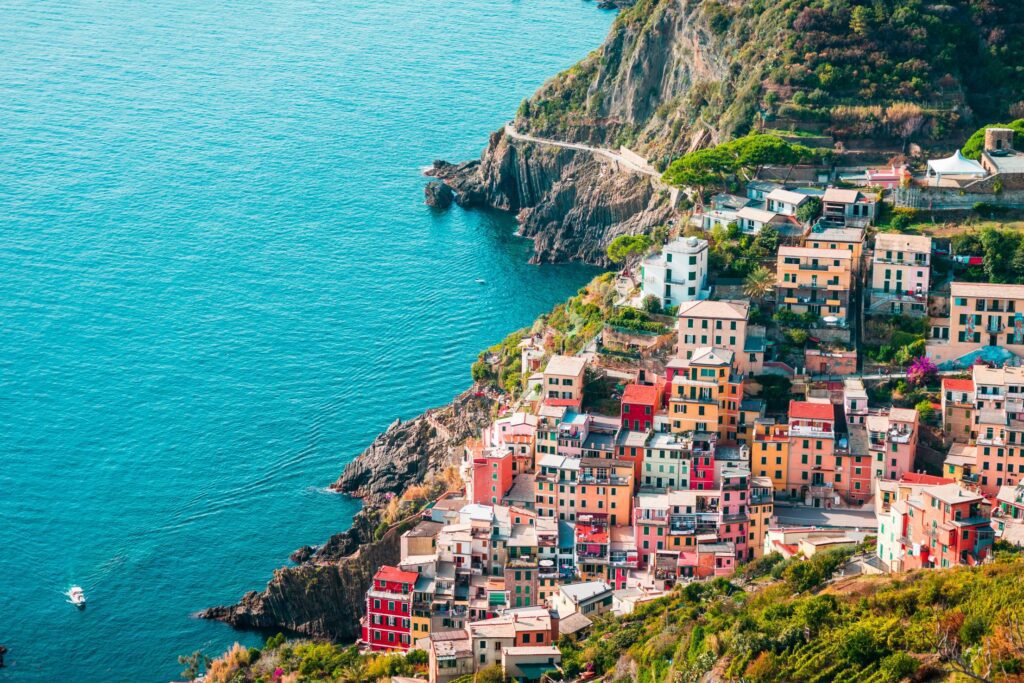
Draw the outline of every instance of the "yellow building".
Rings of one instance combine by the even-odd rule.
[[[678,337],[677,356],[683,360],[691,358],[697,350],[709,347],[725,349],[733,353],[737,368],[741,373],[758,374],[762,371],[764,356],[764,339],[760,336],[748,334],[749,301],[726,301],[700,300],[681,303],[678,312]]]
[[[722,443],[737,443],[740,429],[740,407],[743,397],[742,379],[733,372],[734,353],[727,349],[706,347],[696,349],[684,369],[672,379],[669,416],[672,432],[715,432]]]
[[[774,489],[780,491],[785,490],[788,479],[789,441],[789,429],[787,424],[776,424],[775,418],[763,418],[755,421],[753,442],[751,450],[751,469],[755,477],[767,477],[771,482]]]
[[[836,318],[833,324],[846,327],[851,291],[853,257],[850,251],[796,247],[780,247],[778,251],[776,283],[778,309],[800,314],[806,313],[823,318]]]

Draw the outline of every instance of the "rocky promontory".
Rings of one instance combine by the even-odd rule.
[[[454,191],[456,204],[464,208],[493,208],[517,214],[520,235],[534,240],[534,262],[582,261],[600,265],[607,265],[606,247],[616,236],[645,232],[670,220],[674,215],[669,192],[650,176],[616,170],[613,165],[588,151],[543,145],[511,139],[503,129],[492,134],[480,160],[454,164],[437,160],[428,174],[441,180]]]
[[[292,555],[299,565],[277,569],[264,590],[246,593],[237,604],[210,608],[197,614],[201,618],[220,620],[237,628],[292,632],[311,637],[350,641],[359,637],[359,619],[365,611],[365,593],[374,571],[382,564],[396,564],[400,558],[400,535],[417,521],[415,516],[392,525],[382,536],[378,530],[381,505],[413,485],[443,474],[446,469],[458,462],[460,445],[487,424],[501,395],[493,388],[477,385],[459,395],[453,402],[404,422],[397,420],[345,468],[340,478],[331,486],[334,490],[363,498],[365,505],[354,517],[351,528],[330,538],[320,548],[303,547]]]

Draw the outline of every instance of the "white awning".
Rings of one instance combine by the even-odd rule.
[[[935,174],[939,176],[946,175],[965,175],[982,177],[986,175],[986,171],[979,162],[967,158],[963,156],[960,150],[957,150],[954,155],[944,159],[932,160],[927,161],[929,175]]]

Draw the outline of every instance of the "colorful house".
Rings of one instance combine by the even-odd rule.
[[[653,428],[654,416],[661,407],[661,397],[662,391],[659,386],[639,384],[628,384],[624,390],[621,402],[621,427],[626,430],[641,431],[648,431]]]
[[[373,577],[372,584],[366,595],[367,604],[366,615],[363,620],[362,640],[372,651],[407,651],[411,644],[411,619],[414,588],[419,575],[412,571],[405,571],[396,567],[386,565],[379,568]]]

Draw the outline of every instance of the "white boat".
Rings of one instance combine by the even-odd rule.
[[[86,598],[83,589],[79,586],[75,585],[68,590],[66,594],[69,599],[69,602],[79,608],[84,608],[86,604]]]
[[[482,284],[480,285],[486,284],[486,281],[483,279],[479,278],[475,280],[477,284]]]

